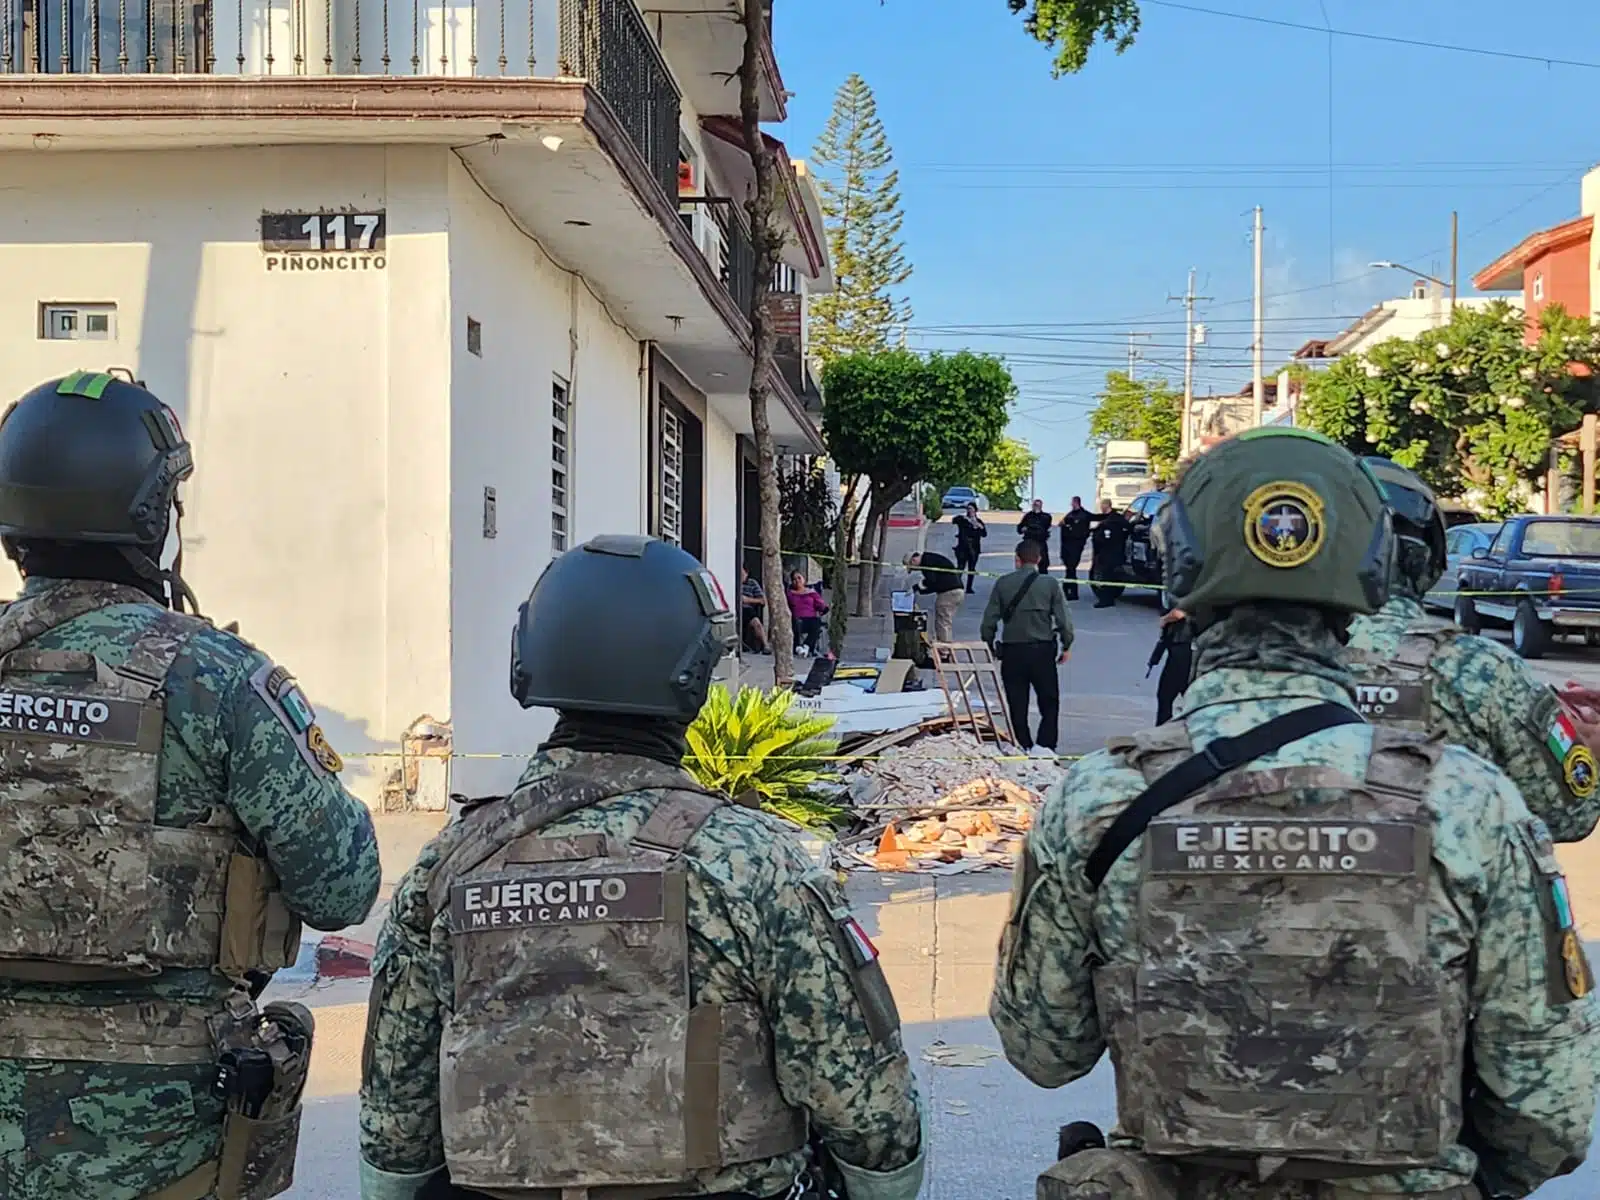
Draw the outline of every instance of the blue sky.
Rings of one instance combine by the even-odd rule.
[[[1197,391],[1234,391],[1250,381],[1251,208],[1265,207],[1268,370],[1310,336],[1329,336],[1380,299],[1405,294],[1409,277],[1367,265],[1388,258],[1447,277],[1450,210],[1460,211],[1462,280],[1532,230],[1577,215],[1582,171],[1600,161],[1600,71],[1334,37],[1330,106],[1329,36],[1147,4],[1140,41],[1122,57],[1100,52],[1081,76],[1052,80],[1047,56],[997,0],[777,0],[775,14],[779,58],[792,99],[788,124],[776,130],[796,156],[808,155],[840,81],[856,70],[872,85],[901,170],[915,347],[1004,352],[1022,389],[1011,429],[1039,453],[1038,492],[1055,510],[1092,486],[1093,454],[1085,448],[1086,418],[1106,370],[1126,367],[1128,330],[1142,330],[1140,372],[1182,378],[1181,294],[1193,266],[1210,345],[1201,349]],[[1578,0],[1512,5],[1500,0],[1191,0],[1198,7],[1315,25],[1338,29],[1600,63],[1600,5]]]

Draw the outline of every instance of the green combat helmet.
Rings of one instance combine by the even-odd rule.
[[[1390,513],[1379,485],[1361,461],[1329,439],[1305,430],[1265,428],[1247,431],[1209,451],[1187,469],[1163,512],[1165,588],[1174,602],[1204,626],[1219,612],[1237,604],[1270,601],[1311,606],[1348,614],[1373,613],[1386,602],[1395,549]]]
[[[1446,524],[1434,493],[1415,473],[1387,458],[1368,456],[1361,460],[1371,474],[1376,478],[1391,509],[1397,545],[1395,583],[1418,600],[1440,580],[1447,566]]]

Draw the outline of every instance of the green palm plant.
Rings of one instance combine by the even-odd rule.
[[[742,688],[735,699],[725,688],[715,686],[687,734],[689,752],[683,764],[703,786],[737,798],[754,792],[763,809],[808,828],[836,825],[848,819],[847,809],[821,801],[813,792],[814,787],[837,777],[828,762],[837,749],[836,740],[822,736],[835,724],[832,716],[813,716],[792,712],[794,693],[787,691],[765,692],[757,688]]]

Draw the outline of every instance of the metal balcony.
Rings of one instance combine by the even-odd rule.
[[[126,75],[145,76],[203,75],[248,79],[306,76],[370,76],[583,78],[612,108],[667,197],[677,197],[680,94],[634,0],[0,0],[0,76]]]

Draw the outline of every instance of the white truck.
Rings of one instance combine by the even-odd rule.
[[[1097,510],[1102,500],[1110,500],[1116,510],[1124,510],[1134,498],[1143,492],[1153,490],[1156,485],[1148,444],[1142,441],[1126,441],[1110,440],[1100,447],[1097,471],[1095,505]]]

